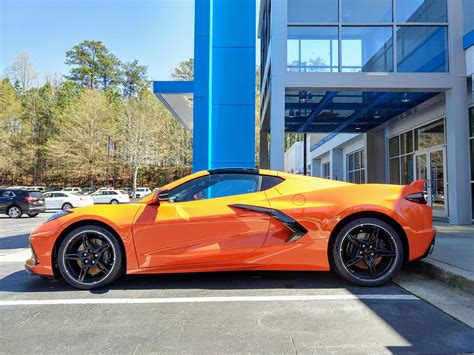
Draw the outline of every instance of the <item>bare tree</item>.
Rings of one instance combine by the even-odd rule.
[[[118,117],[118,124],[120,132],[121,143],[120,144],[122,152],[130,165],[132,176],[132,190],[134,195],[137,185],[138,170],[147,163],[151,158],[150,154],[154,151],[153,146],[159,143],[160,135],[160,124],[158,106],[158,100],[150,93],[145,93],[137,98],[131,98],[127,100],[121,113]]]
[[[33,67],[32,62],[28,54],[29,53],[24,52],[17,56],[12,64],[7,68],[6,73],[11,82],[18,86],[18,87],[23,95],[25,93],[34,85],[37,78],[37,74]]]

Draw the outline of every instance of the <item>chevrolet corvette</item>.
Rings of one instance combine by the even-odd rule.
[[[423,180],[418,180],[409,185],[357,184],[259,169],[228,168],[197,172],[165,186],[136,203],[117,205],[96,205],[61,211],[53,215],[29,236],[33,256],[25,262],[27,272],[49,278],[61,277],[72,286],[82,289],[102,288],[125,274],[144,274],[252,270],[335,271],[344,279],[360,286],[376,286],[386,283],[394,277],[403,263],[426,257],[433,248],[436,232],[432,225],[432,210],[426,203],[423,193]]]

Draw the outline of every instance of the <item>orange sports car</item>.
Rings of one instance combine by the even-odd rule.
[[[357,185],[349,183],[266,170],[230,168],[197,172],[167,185],[137,203],[118,205],[97,205],[61,211],[53,215],[30,235],[32,257],[26,261],[26,268],[30,273],[48,277],[63,277],[70,285],[83,289],[91,289],[105,286],[124,274],[178,273],[241,270],[308,270],[321,271],[333,269],[343,278],[361,286],[374,286],[383,284],[393,278],[403,263],[426,256],[433,248],[436,230],[432,227],[432,210],[426,203],[423,193],[423,181],[419,180],[407,186],[374,184]]]

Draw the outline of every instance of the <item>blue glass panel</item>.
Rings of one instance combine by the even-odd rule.
[[[309,72],[334,72],[338,71],[338,27],[294,27],[290,26],[288,30],[287,55],[288,71]]]
[[[418,22],[447,22],[447,5],[446,0],[397,0],[397,7],[396,11],[397,17],[397,22],[411,22],[409,23]]]
[[[342,27],[342,71],[349,72],[389,72],[393,71],[393,52],[392,27]]]
[[[428,26],[402,27],[397,28],[397,50],[398,72],[447,72],[449,68],[448,63],[447,34],[447,27],[438,26]]]
[[[342,22],[357,23],[371,23],[392,22],[392,0],[342,0]]]
[[[338,0],[288,0],[288,23],[334,23],[338,22]]]

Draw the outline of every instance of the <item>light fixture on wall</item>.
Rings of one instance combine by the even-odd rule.
[[[407,103],[411,100],[408,98],[408,94],[407,93],[403,93],[401,101],[404,103]]]

